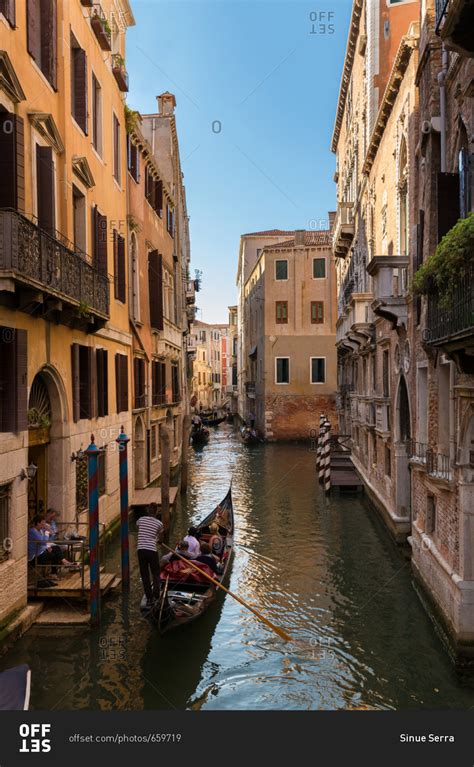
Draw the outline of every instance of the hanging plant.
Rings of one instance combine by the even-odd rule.
[[[451,306],[454,290],[465,277],[474,263],[474,213],[470,213],[466,218],[460,219],[442,239],[434,252],[417,271],[413,277],[412,288],[413,293],[419,295],[438,294],[441,308],[447,308]]]
[[[140,120],[141,122],[141,116],[138,110],[133,110],[126,104],[124,106],[126,133],[129,134],[133,132],[137,127]]]
[[[139,232],[141,228],[140,229],[140,225],[138,221],[132,214],[128,214],[127,219],[128,227],[131,232]]]

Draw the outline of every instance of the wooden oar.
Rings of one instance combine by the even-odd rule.
[[[192,560],[182,556],[177,551],[170,548],[166,544],[162,543],[162,546],[177,556],[187,564],[191,566],[219,588],[223,590],[251,612],[285,641],[292,641],[292,637],[285,632],[285,631],[274,624],[239,596],[224,586],[217,580],[196,565]]]

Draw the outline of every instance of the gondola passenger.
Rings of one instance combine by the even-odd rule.
[[[201,563],[205,564],[209,566],[213,573],[217,573],[220,572],[220,567],[217,558],[211,553],[211,549],[208,543],[202,542],[200,547],[201,551],[200,555],[196,559],[196,563]]]
[[[190,558],[195,558],[199,556],[200,552],[200,543],[198,539],[198,530],[194,527],[190,527],[187,534],[183,540],[188,543],[188,554]]]
[[[216,522],[212,522],[209,527],[210,535],[209,544],[212,554],[220,558],[223,552],[224,546],[224,541],[222,537],[219,533],[219,527]]]

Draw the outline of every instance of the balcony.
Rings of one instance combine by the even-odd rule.
[[[111,51],[111,30],[106,17],[100,4],[94,2],[91,14],[91,27],[97,39],[102,50],[107,51]]]
[[[447,49],[456,51],[464,56],[474,57],[474,37],[473,33],[474,25],[474,5],[472,0],[435,0],[436,12],[436,32],[442,39]]]
[[[437,479],[449,482],[453,480],[453,474],[451,466],[451,461],[449,455],[441,454],[430,448],[427,444],[416,442],[412,440],[409,444],[409,453],[411,462],[422,465],[426,470],[426,474],[433,479]]]
[[[354,212],[354,204],[351,202],[343,202],[338,205],[337,214],[334,227],[333,242],[333,250],[336,257],[345,258],[354,236],[355,231]]]
[[[196,294],[195,280],[188,280],[186,283],[186,303],[191,305],[195,303],[195,292]]]
[[[440,304],[438,294],[428,295],[427,307],[426,326],[423,333],[425,343],[431,346],[436,346],[441,348],[454,359],[460,370],[466,373],[474,374],[474,267],[472,267],[460,282],[453,293],[449,308],[443,308]]]
[[[373,294],[374,298],[371,307],[376,315],[390,321],[394,329],[407,325],[408,317],[407,301],[408,293],[408,268],[409,260],[408,256],[375,256],[367,266],[367,272],[373,277]]]
[[[112,57],[112,72],[118,85],[119,89],[123,92],[128,92],[129,88],[129,80],[127,71],[125,68],[125,63],[122,57],[118,54],[114,54]]]
[[[255,386],[255,382],[246,382],[245,385],[245,389],[247,397],[254,399],[255,397],[255,391],[256,387]]]
[[[375,428],[378,433],[384,437],[390,436],[391,430],[391,421],[390,406],[389,402],[379,402],[375,402]]]
[[[86,260],[85,254],[80,253],[58,232],[48,233],[39,228],[35,222],[14,210],[0,210],[0,304],[89,332],[96,332],[109,319],[109,280]]]

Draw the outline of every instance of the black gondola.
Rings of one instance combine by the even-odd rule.
[[[240,433],[242,440],[245,444],[255,444],[263,442],[255,430],[251,429],[248,427],[243,426],[240,431]]]
[[[193,444],[202,444],[206,443],[209,439],[210,434],[209,430],[205,427],[201,424],[193,424],[191,432],[191,440]]]
[[[206,426],[218,426],[218,425],[226,420],[226,419],[225,415],[224,417],[219,417],[211,418],[201,417],[202,423]]]
[[[28,665],[24,664],[6,670],[0,673],[0,710],[28,710],[29,706],[31,678],[31,672]]]
[[[146,600],[144,596],[141,605],[142,612],[162,634],[199,618],[214,600],[219,589],[218,586],[199,574],[192,566],[182,561],[172,563],[175,576],[166,572],[166,566],[162,571],[162,592],[160,601],[151,610],[146,608]],[[214,522],[218,525],[223,547],[220,560],[222,571],[211,576],[218,582],[223,583],[229,572],[233,550],[234,519],[231,488],[222,501],[197,527],[202,541],[211,537],[210,525]],[[197,561],[195,565],[211,575],[210,569]]]

